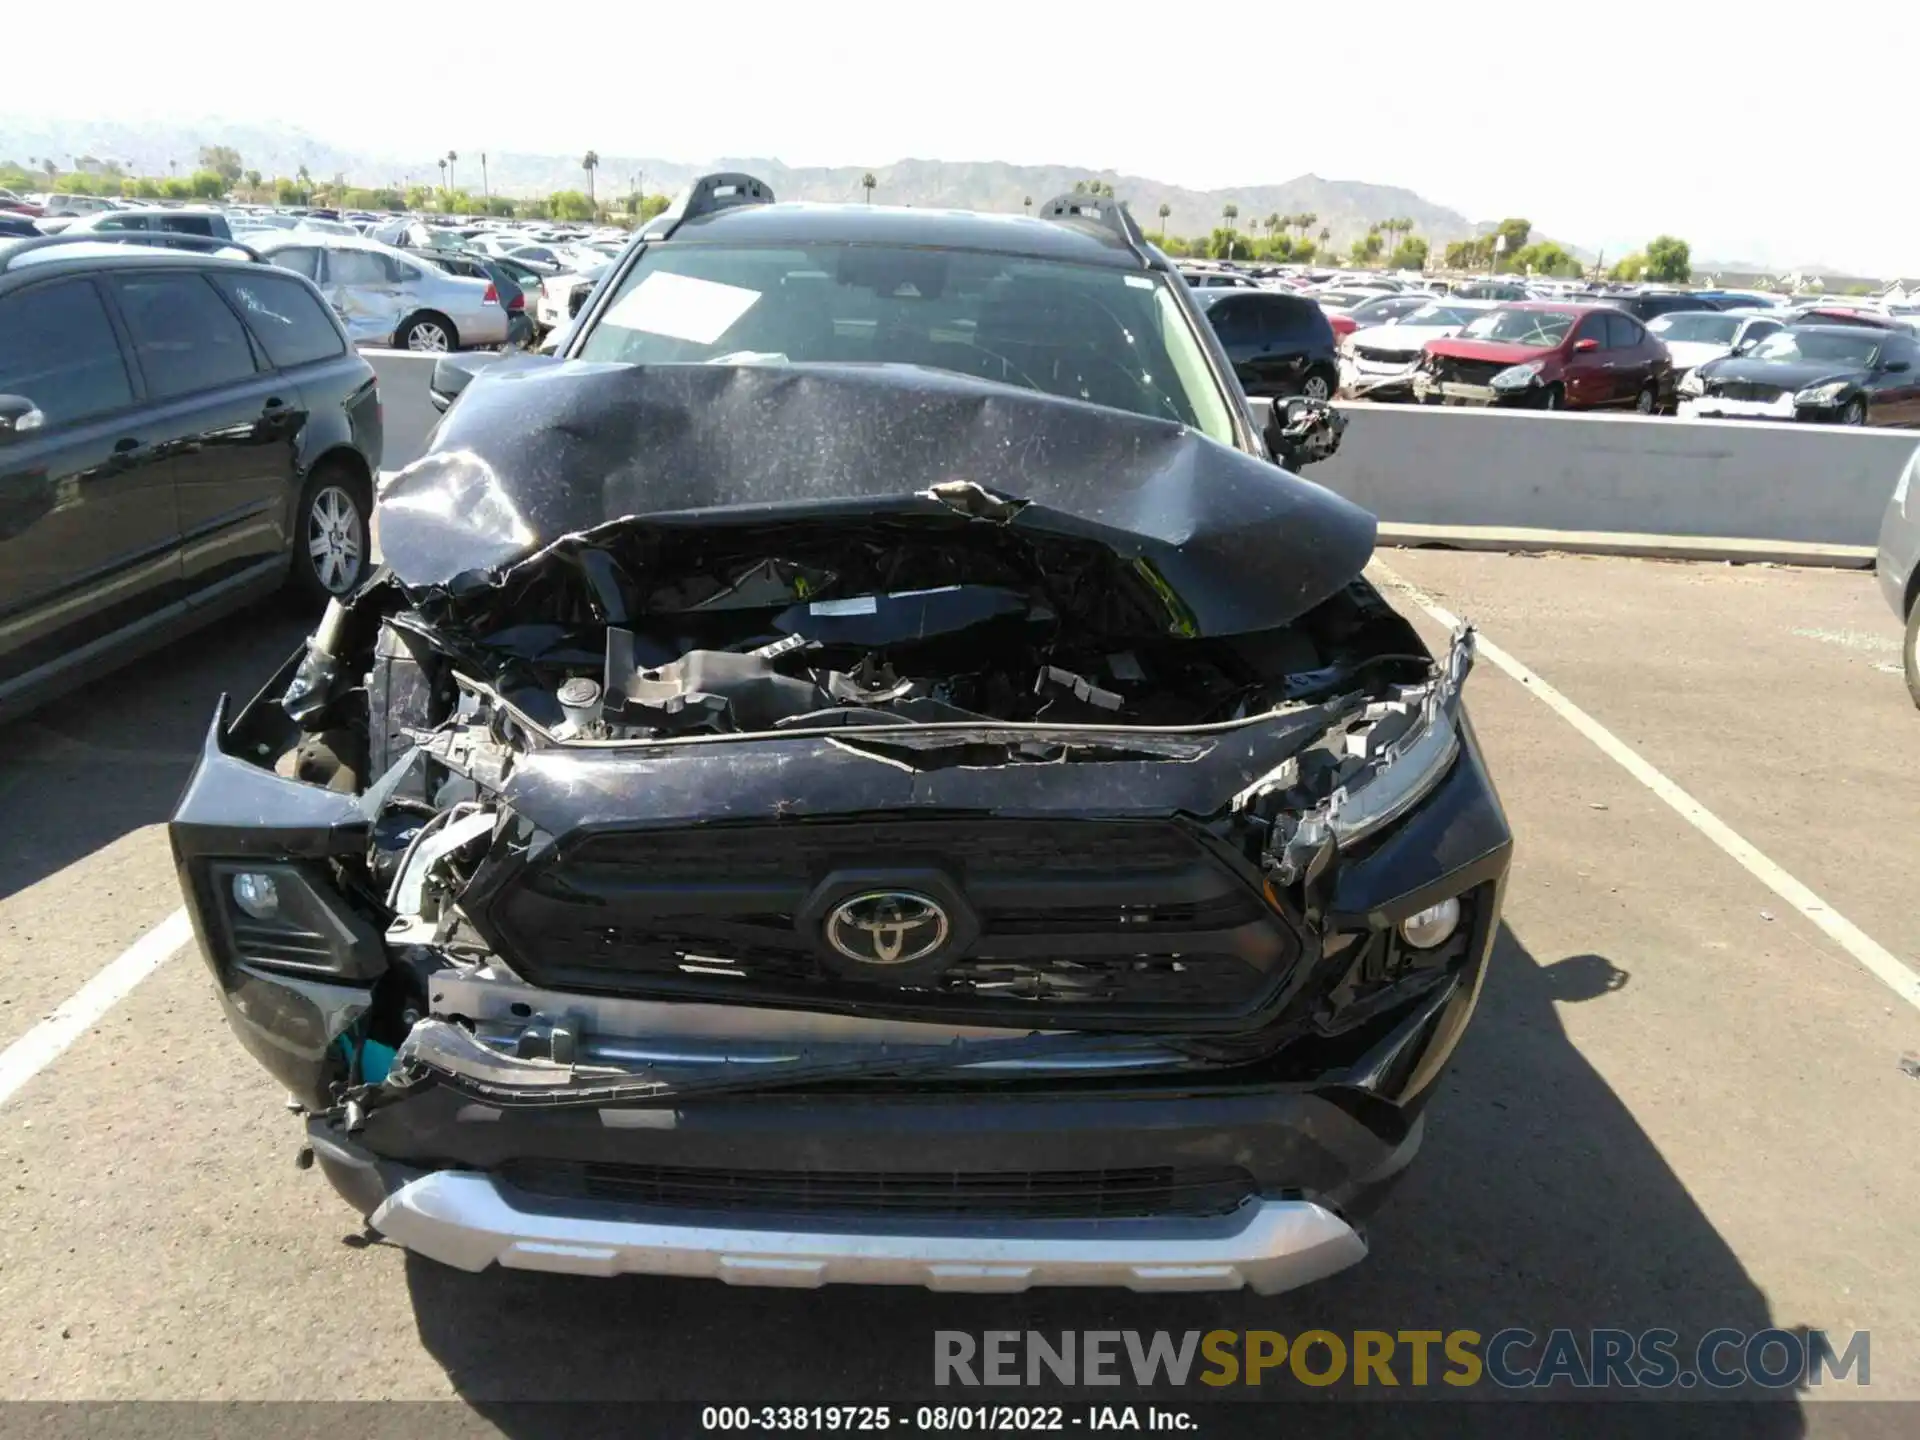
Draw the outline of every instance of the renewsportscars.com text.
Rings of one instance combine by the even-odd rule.
[[[1730,1389],[1750,1384],[1772,1389],[1819,1386],[1829,1380],[1864,1387],[1870,1383],[1870,1334],[1850,1331],[1839,1344],[1822,1331],[1715,1329],[1684,1348],[1673,1330],[1553,1329],[1542,1336],[1519,1327],[1484,1334],[1471,1330],[1365,1330],[1342,1334],[1316,1328],[1290,1336],[1274,1331],[936,1331],[933,1375],[937,1386],[1255,1386],[1498,1387],[1508,1389]]]

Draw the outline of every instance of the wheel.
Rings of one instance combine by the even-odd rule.
[[[368,483],[344,464],[334,463],[317,467],[304,486],[297,513],[291,586],[302,596],[320,603],[349,594],[368,574],[371,495]]]
[[[1332,397],[1333,385],[1324,373],[1316,371],[1308,374],[1301,383],[1300,393],[1303,397],[1316,402],[1326,402]]]
[[[1920,709],[1920,600],[1917,600],[1909,613],[1906,626],[1903,653],[1905,680],[1915,707]]]
[[[1549,385],[1541,394],[1537,408],[1548,411],[1559,411],[1565,407],[1565,399],[1563,387],[1557,383]]]
[[[446,318],[432,312],[424,312],[405,321],[397,333],[397,346],[411,351],[437,353],[450,351],[457,348],[457,335],[453,326]]]
[[[1859,426],[1866,424],[1866,407],[1863,398],[1856,397],[1847,404],[1842,411],[1839,420],[1840,425]]]
[[[1635,400],[1634,409],[1636,413],[1643,415],[1653,415],[1658,407],[1658,390],[1651,382],[1641,388]]]

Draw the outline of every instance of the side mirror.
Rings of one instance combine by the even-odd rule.
[[[1600,348],[1598,340],[1592,337],[1583,337],[1576,340],[1573,346],[1574,353],[1587,353],[1595,351]]]
[[[0,394],[0,444],[9,443],[15,439],[41,429],[45,423],[45,416],[31,400],[23,396],[12,394]]]
[[[497,360],[499,356],[478,352],[456,352],[443,355],[436,360],[429,383],[429,398],[435,409],[444,413],[467,387],[480,369]]]

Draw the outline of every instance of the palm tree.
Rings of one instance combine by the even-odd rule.
[[[1026,213],[1030,215],[1033,202],[1032,196],[1028,195],[1023,198],[1023,206]]]
[[[600,158],[595,150],[589,149],[583,157],[581,162],[582,168],[586,172],[590,204],[594,198],[594,173],[600,163]]]
[[[1234,223],[1237,219],[1239,213],[1237,204],[1233,202],[1228,202],[1224,205],[1221,213],[1228,233],[1227,258],[1232,259],[1233,245]]]
[[[459,157],[456,150],[449,149],[446,158],[448,166],[448,184],[450,192],[455,182],[455,173],[453,168]]]
[[[1331,240],[1331,232],[1329,228],[1323,226],[1318,233],[1318,242],[1323,248]],[[1313,216],[1312,219],[1317,219],[1317,216]]]
[[[1303,239],[1319,218],[1315,212],[1303,212],[1293,217],[1293,223],[1300,231]],[[1327,232],[1323,231],[1321,237],[1323,241],[1327,236]]]
[[[441,157],[436,161],[442,177],[441,186],[444,195],[447,189],[447,179],[448,163],[444,157]]]
[[[871,204],[872,194],[878,183],[877,178],[872,172],[865,172],[860,182],[864,190],[866,203]]]
[[[488,158],[486,152],[481,152],[480,157],[483,173],[483,206],[490,205],[490,190],[487,170]]]
[[[1160,239],[1164,245],[1166,237],[1166,228],[1168,219],[1171,213],[1171,205],[1164,201],[1159,205],[1157,213],[1161,223]]]
[[[1276,212],[1270,212],[1265,221],[1265,227],[1267,231],[1269,243],[1271,242],[1276,231],[1282,228],[1284,223],[1292,217],[1283,217]]]
[[[306,165],[302,163],[297,172],[297,177],[301,184],[304,203],[311,204],[312,188],[312,181],[310,171]]]

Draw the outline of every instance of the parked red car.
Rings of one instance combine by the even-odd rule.
[[[1427,343],[1414,383],[1416,396],[1424,403],[1500,405],[1548,409],[1628,408],[1647,415],[1670,407],[1673,397],[1672,360],[1665,346],[1635,318],[1609,306],[1525,302],[1506,305],[1477,317],[1460,335]]]
[[[30,217],[39,217],[44,213],[41,207],[30,202],[9,189],[0,186],[0,211],[26,215]]]

